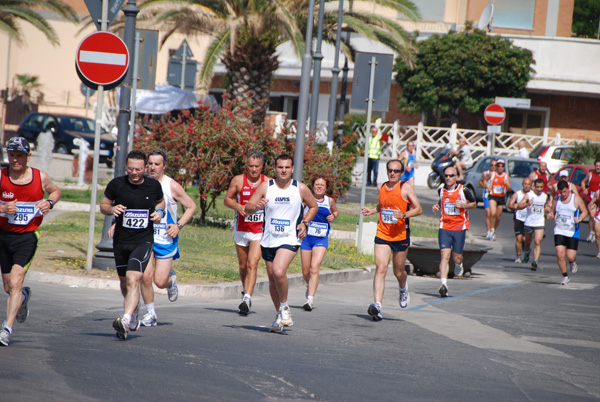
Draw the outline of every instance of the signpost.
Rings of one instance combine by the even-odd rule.
[[[125,0],[85,0],[86,5],[90,13],[90,15],[98,30],[101,31],[105,31],[112,23],[125,2]],[[102,19],[102,13],[103,1],[107,1],[107,10],[106,17]],[[103,29],[102,24],[103,20],[106,25]]]
[[[497,104],[491,104],[487,106],[484,112],[484,118],[488,124],[494,125],[498,125],[502,123],[506,117],[506,113],[505,108]]]
[[[90,34],[85,37],[80,44],[77,50],[76,57],[76,67],[78,74],[83,82],[89,87],[96,90],[101,84],[106,89],[110,89],[119,85],[125,76],[129,65],[129,54],[126,44],[117,36],[109,32],[101,31]]]

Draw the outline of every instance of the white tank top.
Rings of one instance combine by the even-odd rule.
[[[301,243],[297,236],[297,226],[302,220],[302,200],[299,189],[299,185],[296,180],[292,180],[286,189],[281,189],[275,184],[275,180],[270,180],[268,186],[265,198],[268,201],[264,208],[265,214],[263,235],[261,241],[261,246],[269,248],[275,248],[284,245],[299,246]]]
[[[547,199],[547,193],[540,193],[540,195],[536,195],[532,190],[528,194],[530,200],[533,200],[533,204],[527,207],[527,216],[525,222],[525,226],[534,227],[544,227],[545,224],[544,209]]]
[[[520,221],[525,222],[527,215],[528,208],[525,208],[521,210],[515,210],[515,219],[519,220]],[[516,202],[517,204],[522,201],[523,197],[524,198],[525,194],[523,190],[519,190],[516,194],[517,194]]]
[[[579,210],[575,205],[575,196],[571,193],[569,200],[565,203],[559,198],[556,204],[555,212],[556,220],[554,231],[554,235],[562,235],[568,237],[572,237],[579,238],[579,224],[574,222],[574,218],[579,216]]]
[[[172,244],[175,239],[173,237],[166,235],[167,228],[166,224],[176,224],[177,220],[177,211],[178,203],[173,199],[171,191],[171,183],[172,179],[164,174],[161,183],[161,185],[164,196],[165,204],[165,214],[159,224],[154,224],[154,242],[161,244]]]

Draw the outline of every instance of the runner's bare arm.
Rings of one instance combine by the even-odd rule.
[[[224,203],[225,206],[234,210],[241,214],[242,216],[246,216],[243,205],[239,204],[236,199],[237,195],[241,190],[243,179],[243,175],[238,175],[233,178],[227,191],[225,196]]]
[[[330,198],[330,213],[326,218],[328,222],[333,222],[339,215],[339,211],[333,198]]]
[[[116,217],[118,216],[126,210],[126,207],[120,204],[115,206],[113,206],[113,200],[111,200],[105,196],[104,196],[100,204],[100,212],[104,215],[108,216],[113,215]]]
[[[513,210],[518,209],[517,206],[516,202],[517,198],[517,193],[513,193],[510,199],[508,204],[508,208],[513,209]]]
[[[411,203],[411,209],[405,213],[406,218],[410,218],[415,217],[422,214],[422,208],[419,200],[413,187],[411,186],[402,186],[402,197],[407,200]]]
[[[164,210],[165,206],[165,201],[163,196],[157,203],[155,208],[155,212],[154,212],[150,215],[150,219],[155,223],[160,223],[160,222],[166,213]],[[158,209],[162,209],[162,213],[157,212]]]
[[[580,216],[576,219],[579,219],[575,222],[579,223],[583,221],[588,215],[588,210],[586,207],[585,203],[581,197],[576,197],[575,202],[575,206],[579,209],[580,213]],[[594,218],[589,218],[592,219]]]
[[[54,204],[60,200],[62,194],[61,191],[55,183],[53,183],[49,176],[46,172],[41,171],[40,174],[42,185],[43,190],[48,193],[47,201],[43,202],[38,205],[42,213],[46,214],[50,209],[51,205],[48,200],[53,202]]]
[[[312,193],[304,183],[299,183],[299,190],[302,201],[309,209],[303,221],[297,226],[298,234],[298,238],[302,239],[306,236],[307,226],[310,221],[315,217],[318,211],[318,206],[315,198]]]
[[[180,230],[178,224],[183,226],[190,222],[197,208],[196,204],[192,198],[186,193],[184,188],[178,183],[175,180],[171,180],[171,192],[174,200],[182,205],[185,209],[184,213],[175,224],[168,224],[165,234],[174,238],[178,235]]]

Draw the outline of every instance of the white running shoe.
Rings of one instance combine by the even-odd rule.
[[[313,305],[312,303],[308,298],[303,306],[303,309],[306,311],[312,311],[313,307]]]
[[[490,236],[489,240],[494,241],[496,241],[496,233],[494,232],[492,232]]]
[[[407,307],[409,302],[410,302],[410,296],[408,291],[400,291],[399,294],[399,304],[401,308],[405,308]]]
[[[139,304],[134,311],[131,317],[129,328],[129,330],[134,332],[138,330],[140,326],[139,313]]]
[[[594,240],[592,240],[594,236],[595,233],[594,232],[590,232],[587,238],[586,237],[586,242],[591,242]]]
[[[283,332],[283,326],[281,322],[281,314],[279,313],[277,313],[275,321],[273,323],[269,329],[270,332],[274,332],[279,333]]]
[[[448,297],[448,288],[446,284],[442,284],[438,290],[441,297],[444,298]]]
[[[566,285],[570,283],[570,280],[568,276],[567,276],[563,277],[563,278],[560,284],[561,285]]]
[[[3,327],[0,331],[0,344],[4,346],[9,346],[10,340],[10,333],[7,329]]]
[[[171,284],[172,285],[167,288],[168,297],[171,302],[175,302],[178,298],[179,291],[176,282],[176,274],[174,270],[171,270],[169,275],[171,279]]]
[[[153,314],[149,313],[147,313],[142,317],[141,324],[142,325],[146,327],[155,326],[157,326],[157,316]]]
[[[372,317],[374,321],[380,321],[384,318],[382,318],[381,309],[377,304],[373,303],[368,307],[368,314]]]
[[[600,259],[600,251],[596,256],[596,258]]]
[[[27,318],[29,314],[28,303],[29,300],[31,295],[31,289],[28,287],[24,287],[23,286],[22,291],[25,296],[24,301],[23,299],[22,304],[18,311],[16,318],[17,323],[23,323]]]
[[[459,264],[455,264],[454,272],[454,276],[457,277],[458,277],[462,276],[464,271],[463,267],[463,263]]]
[[[517,263],[522,263],[522,261],[521,257],[517,257],[514,262]]]
[[[123,317],[118,317],[114,320],[113,324],[113,328],[114,328],[116,332],[116,336],[121,339],[127,339],[127,338],[129,331],[130,322],[127,320],[123,319]]]
[[[571,273],[575,273],[578,272],[578,265],[576,261],[575,261],[571,263],[570,267]]]
[[[280,311],[281,315],[281,324],[284,326],[291,326],[293,325],[293,321],[291,316],[291,312],[289,306],[283,306]]]
[[[239,309],[239,314],[243,315],[247,315],[249,312],[251,308],[251,300],[249,296],[245,294],[241,302],[238,307]]]

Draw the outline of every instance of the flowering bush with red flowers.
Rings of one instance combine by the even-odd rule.
[[[165,119],[148,123],[145,132],[136,138],[135,148],[147,152],[156,148],[162,149],[167,153],[168,161],[167,173],[185,187],[193,185],[198,187],[201,217],[200,222],[204,223],[208,209],[214,207],[216,199],[220,194],[226,191],[233,176],[245,171],[246,156],[250,151],[257,150],[265,153],[265,174],[274,177],[274,162],[276,157],[283,153],[294,155],[295,139],[285,131],[276,136],[272,129],[257,127],[240,118],[232,112],[232,102],[226,99],[225,105],[217,111],[212,111],[207,107],[201,105],[196,112],[185,111],[176,118]],[[341,154],[336,150],[330,155],[328,149],[323,145],[316,144],[312,136],[306,140],[303,178],[307,183],[315,173],[326,174],[332,178],[332,186],[329,190],[330,195],[334,197],[345,194],[351,184],[351,174],[356,158],[351,154]],[[248,114],[252,114],[252,109],[247,109]]]

